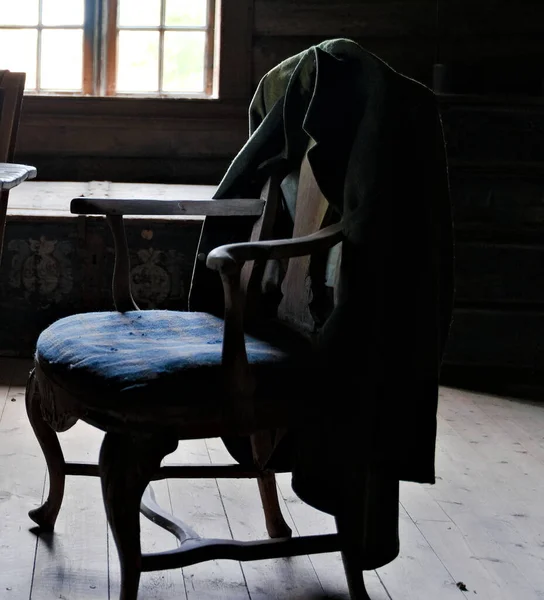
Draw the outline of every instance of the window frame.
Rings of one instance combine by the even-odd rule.
[[[92,10],[96,16],[94,31],[95,39],[94,44],[101,56],[105,57],[105,73],[98,75],[95,79],[101,76],[103,80],[97,83],[100,93],[94,95],[121,97],[187,98],[210,98],[214,96],[215,38],[215,26],[217,15],[216,5],[220,0],[207,0],[207,24],[206,28],[198,27],[188,27],[187,30],[204,30],[207,35],[204,65],[204,91],[191,93],[165,93],[160,90],[162,76],[164,32],[169,29],[164,23],[165,0],[161,0],[161,21],[159,26],[147,27],[120,27],[118,23],[118,12],[119,0],[85,0],[89,5],[89,14]],[[125,29],[136,29],[158,31],[160,36],[159,57],[159,92],[120,92],[116,91],[117,65],[117,56],[119,31]],[[104,65],[99,59],[96,64]],[[98,1],[98,5],[92,4]]]
[[[83,25],[44,25],[42,21],[43,0],[38,0],[38,8],[39,16],[37,25],[16,25],[12,24],[6,25],[0,24],[0,31],[4,29],[26,31],[36,31],[36,40],[37,44],[35,65],[36,69],[36,92],[32,91],[31,94],[36,96],[41,95],[59,95],[70,96],[75,95],[79,96],[84,95],[88,95],[93,93],[92,78],[88,76],[93,74],[94,70],[93,42],[95,35],[93,18],[89,18],[88,9],[91,8],[93,15],[95,10],[94,6],[96,2],[101,2],[101,0],[84,0],[84,21]],[[42,37],[43,31],[58,30],[82,30],[83,43],[82,54],[83,61],[82,70],[82,91],[50,91],[41,89],[41,72],[40,65],[41,59]]]
[[[36,165],[39,178],[54,181],[73,181],[109,179],[113,181],[142,181],[168,183],[217,183],[235,155],[247,139],[247,112],[253,89],[253,14],[254,0],[217,0],[216,47],[219,52],[219,64],[215,71],[217,96],[205,99],[107,96],[25,95],[17,144],[16,158],[18,162]]]
[[[37,81],[38,91],[25,94],[25,99],[50,98],[112,98],[137,101],[163,99],[191,100],[198,99],[228,101],[232,99],[247,98],[251,87],[251,44],[253,24],[253,0],[211,0],[210,4],[213,8],[213,15],[209,15],[213,23],[212,37],[214,41],[213,49],[209,43],[205,60],[206,76],[205,93],[188,94],[164,93],[115,93],[116,66],[117,14],[118,0],[85,0],[85,18],[83,26],[83,77],[82,92],[52,92],[39,89],[39,75],[37,71]],[[14,29],[38,29],[38,36],[43,29],[56,28],[40,24],[38,27],[30,26],[13,26]],[[101,60],[101,56],[107,57],[105,62]]]

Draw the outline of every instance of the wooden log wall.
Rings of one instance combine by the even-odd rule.
[[[16,159],[36,165],[41,179],[81,181],[96,180],[216,184],[247,137],[247,107],[259,79],[278,62],[322,40],[339,37],[350,37],[403,73],[432,86],[434,64],[444,64],[446,77],[439,99],[446,129],[457,237],[457,307],[447,358],[448,365],[465,365],[544,372],[544,295],[542,283],[543,248],[541,234],[544,175],[544,66],[544,0],[276,0],[223,0],[226,11],[231,1],[247,3],[250,17],[241,28],[239,46],[252,49],[235,65],[246,73],[237,98],[216,101],[138,100],[79,98],[25,98]]]
[[[402,72],[430,85],[435,61],[445,62],[449,76],[449,92],[488,94],[503,92],[522,94],[541,94],[544,75],[544,43],[542,33],[544,2],[535,0],[401,0],[223,0],[225,15],[231,14],[234,1],[247,7],[248,18],[240,19],[240,31],[232,35],[241,58],[231,50],[227,67],[237,85],[230,86],[227,99],[216,101],[143,100],[95,98],[26,97],[24,104],[17,152],[19,161],[35,163],[43,180],[89,180],[142,181],[169,183],[217,183],[247,136],[247,106],[260,77],[280,61],[322,40],[338,37],[352,38]],[[249,73],[243,82],[236,74]],[[245,57],[242,52],[245,47],[251,49]]]
[[[542,95],[544,79],[544,3],[540,0],[521,0],[517,2],[510,0],[438,0],[437,23],[437,61],[448,65],[450,70],[450,91],[456,93],[497,94],[497,93],[512,94]]]
[[[340,0],[333,2],[326,0],[254,0],[253,70],[255,82],[269,69],[286,57],[324,39],[339,37],[351,38],[378,55],[397,70],[430,85],[434,63],[445,63],[450,75],[449,92],[483,94],[504,92],[534,94],[542,94],[544,78],[544,43],[543,36],[544,4],[539,0],[521,0],[515,3],[510,0]]]
[[[526,379],[542,379],[544,375],[544,249],[542,230],[544,219],[544,99],[520,99],[507,103],[489,98],[442,97],[442,115],[448,147],[450,178],[456,237],[456,297],[455,312],[445,361],[449,366],[483,369],[497,369],[492,378],[522,377]]]
[[[323,0],[255,0],[254,17],[253,62],[254,83],[256,84],[262,75],[283,59],[325,39],[344,37],[352,39],[379,56],[398,70],[421,81],[430,82],[436,47],[436,0],[345,0],[334,2]]]

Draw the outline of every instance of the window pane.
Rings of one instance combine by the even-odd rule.
[[[205,32],[176,32],[165,32],[164,45],[163,90],[167,92],[204,92],[204,72],[205,44],[206,36]]]
[[[43,30],[42,35],[41,74],[41,89],[67,91],[81,91],[83,75],[83,30],[66,30],[56,29],[54,30]]]
[[[119,0],[119,17],[118,24],[121,26],[160,26],[161,3],[160,0]]]
[[[0,0],[0,23],[3,25],[37,25],[39,13],[38,10],[38,0]]]
[[[26,73],[26,78],[25,89],[36,89],[36,83],[37,43],[37,30],[22,30],[0,29],[0,55],[1,59],[0,68],[12,70]]]
[[[43,4],[42,13],[42,23],[45,25],[76,25],[83,26],[84,20],[84,0],[42,0]]]
[[[117,92],[158,92],[159,33],[154,31],[119,31],[118,54]]]
[[[208,0],[166,0],[166,11],[165,22],[166,26],[205,26],[207,22],[207,8]]]

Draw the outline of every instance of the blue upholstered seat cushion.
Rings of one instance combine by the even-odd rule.
[[[42,332],[37,342],[36,359],[42,371],[56,383],[78,395],[92,393],[96,404],[111,401],[112,394],[118,395],[120,401],[149,400],[152,393],[153,402],[189,405],[196,402],[216,400],[217,394],[225,391],[220,371],[224,321],[207,313],[148,310],[144,311],[83,313],[60,319]],[[246,335],[248,359],[255,369],[261,390],[271,392],[280,371],[292,365],[293,355],[288,348]]]

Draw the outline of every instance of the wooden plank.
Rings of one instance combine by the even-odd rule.
[[[542,77],[539,68],[544,58],[544,51],[541,34],[537,33],[515,33],[441,36],[436,60],[447,65],[449,81],[447,91],[460,94],[501,95],[541,95],[542,87]]]
[[[255,0],[255,34],[266,36],[299,36],[348,37],[367,38],[375,36],[382,37],[386,36],[397,37],[409,35],[432,35],[436,21],[436,0],[344,0],[333,2],[318,0],[300,0],[296,2],[289,0]]]
[[[0,386],[7,386],[24,387],[26,383],[29,371],[32,366],[32,361],[12,358],[5,356],[0,356]],[[7,392],[8,387],[0,394],[0,405],[3,411],[4,404],[4,391]]]
[[[64,115],[52,115],[45,119],[40,114],[21,121],[17,156],[20,163],[21,156],[58,154],[56,156],[88,156],[144,158],[164,157],[171,158],[194,156],[203,157],[208,156],[212,157],[231,156],[239,150],[247,140],[247,116],[234,119],[211,119],[203,117],[195,119],[182,119],[171,117],[156,116],[145,119],[139,117]],[[39,176],[43,177],[42,169]]]
[[[417,524],[421,521],[431,521],[451,523],[451,521],[444,512],[438,503],[428,493],[424,485],[412,482],[400,482],[400,501],[403,508],[413,521]],[[438,474],[438,482],[442,477]]]
[[[251,51],[253,31],[253,8],[254,0],[238,0],[234,3],[227,0],[217,0],[218,12],[216,18],[219,31],[219,45],[218,49],[219,63],[216,86],[220,99],[247,102],[251,94]]]
[[[108,556],[106,519],[102,499],[99,478],[68,477],[63,505],[53,534],[41,534],[37,551],[31,600],[56,600],[63,597],[68,598],[105,599],[108,595]],[[60,436],[66,458],[78,460],[96,460],[101,440],[103,436],[102,432],[78,422],[75,427]]]
[[[62,181],[72,179],[76,172],[78,180],[105,179],[117,181],[179,183],[202,183],[217,184],[237,152],[247,139],[247,108],[250,95],[242,106],[232,102],[191,100],[187,102],[167,99],[100,98],[26,97],[19,135],[17,158],[19,162],[36,165],[42,179]]]
[[[497,244],[477,242],[469,243],[457,241],[455,250],[456,272],[456,302],[482,303],[489,307],[494,303],[505,304],[521,304],[538,303],[544,305],[544,287],[542,283],[542,265],[544,261],[544,246],[531,246],[508,244]]]
[[[453,94],[444,93],[437,96],[438,105],[442,108],[470,106],[477,107],[501,107],[506,110],[519,109],[524,106],[529,110],[533,109],[538,106],[542,107],[544,103],[542,97],[535,96],[521,95],[507,97],[499,95],[493,95],[477,94],[473,95]]]
[[[544,337],[544,311],[530,310],[523,311],[503,310],[491,310],[476,308],[459,308],[454,310],[453,321],[446,347],[444,362],[448,364],[518,368],[525,368],[541,372],[544,367],[544,352],[541,341]]]
[[[1,425],[2,416],[5,410],[7,404],[10,386],[9,385],[9,374],[2,372],[0,376],[3,377],[7,377],[8,381],[6,383],[0,379],[0,423]],[[3,364],[0,363],[0,369],[2,368]]]
[[[8,210],[8,215],[20,214],[22,212],[31,214],[35,213],[38,215],[44,212],[61,213],[69,213],[69,203],[74,196],[85,195],[89,193],[89,186],[88,182],[80,182],[58,181],[54,182],[46,181],[27,181],[20,185],[10,193],[10,200]]]
[[[26,387],[27,382],[30,372],[33,368],[34,365],[33,358],[25,358],[21,359],[7,359],[10,364],[11,382],[11,386],[22,387]]]
[[[448,149],[448,158],[474,162],[483,161],[502,163],[508,161],[515,163],[544,163],[544,104],[527,105],[522,100],[518,103],[505,101],[502,105],[484,105],[467,103],[461,106],[440,107]]]
[[[0,473],[0,537],[2,541],[0,545],[0,588],[2,595],[13,600],[29,600],[37,539],[31,531],[33,525],[28,516],[28,511],[40,505],[42,499],[45,469],[38,444],[29,425],[24,405],[24,388],[1,385],[0,390],[0,401],[4,408],[0,424],[0,455],[2,462]]]
[[[264,200],[254,199],[195,200],[160,200],[140,198],[134,199],[129,199],[82,197],[77,197],[72,200],[70,208],[72,213],[76,214],[129,215],[163,215],[212,216],[261,216],[264,204]]]
[[[431,521],[425,520],[417,523],[418,529],[443,563],[447,565],[455,581],[465,586],[467,590],[467,597],[473,597],[477,595],[478,600],[511,600],[511,592],[505,589],[495,576],[486,569],[486,562],[475,558],[473,550],[470,544],[459,528],[451,520],[445,521]]]
[[[291,473],[283,473],[277,475],[278,486],[285,504],[282,503],[294,523],[296,534],[301,536],[336,533],[334,518],[328,514],[317,510],[303,502],[293,491],[291,487]],[[338,596],[348,598],[348,589],[340,552],[332,553],[309,555],[310,560],[325,594],[334,597]],[[381,581],[375,571],[364,571],[365,585],[372,600],[386,600],[390,598]]]
[[[247,108],[234,101],[211,101],[207,99],[192,98],[186,101],[176,98],[130,97],[118,97],[114,99],[105,97],[93,96],[81,96],[29,95],[24,97],[23,118],[28,119],[41,116],[46,119],[53,116],[88,117],[96,118],[102,116],[125,118],[141,118],[142,124],[148,117],[171,118],[188,121],[201,120],[206,118],[213,122],[217,120],[227,121],[247,118]]]
[[[476,455],[503,480],[508,482],[512,488],[509,492],[509,498],[518,513],[530,511],[534,521],[542,520],[544,527],[544,506],[532,503],[530,498],[533,494],[537,497],[544,492],[544,483],[541,476],[542,462],[510,434],[487,417],[486,413],[479,408],[477,400],[478,396],[454,390],[443,390],[439,407],[439,414],[464,441],[468,442]],[[544,426],[544,408],[539,412],[535,411],[534,417]],[[514,520],[516,526],[523,527],[524,520]]]
[[[438,22],[439,30],[442,35],[449,34],[456,37],[460,37],[468,35],[481,35],[487,33],[503,34],[507,40],[514,34],[533,34],[541,36],[542,30],[541,24],[544,17],[544,7],[540,0],[525,0],[516,9],[509,0],[480,0],[476,2],[469,0],[438,0]]]
[[[511,401],[504,399],[482,394],[477,394],[477,405],[486,415],[491,420],[542,463],[544,464],[544,437],[542,433],[544,426],[544,416],[541,409],[541,405],[530,402]]]
[[[376,571],[388,592],[393,599],[414,600],[425,598],[435,598],[457,600],[468,597],[458,586],[447,566],[440,559],[405,511],[401,510],[399,517],[399,534],[401,542],[401,550],[398,558]]]
[[[142,573],[139,588],[139,597],[151,600],[183,600],[187,598],[185,586],[180,569],[175,569]],[[146,518],[141,515],[141,543],[143,552],[159,552],[176,548],[177,542],[173,535],[155,525]],[[120,589],[120,567],[117,553],[111,532],[108,527],[109,566],[110,580],[110,596],[113,600],[119,597]],[[166,480],[152,484],[158,503],[167,510],[171,511],[168,487]]]
[[[423,82],[430,83],[432,74],[432,66],[435,59],[435,44],[431,37],[406,36],[397,38],[391,37],[355,37],[351,38],[367,50],[375,54],[399,72]],[[327,39],[336,36],[255,36],[253,47],[253,81],[255,86],[261,77],[283,60]]]
[[[535,245],[541,243],[540,226],[542,218],[541,198],[544,191],[544,179],[535,172],[532,176],[522,167],[528,163],[511,163],[509,168],[506,164],[491,163],[488,171],[475,171],[475,161],[465,161],[465,167],[455,164],[450,160],[451,173],[450,184],[458,242],[478,240],[490,244],[503,242]]]
[[[175,185],[136,183],[121,183],[111,182],[108,187],[108,197],[121,198],[126,198],[151,197],[156,199],[173,200],[183,200],[190,199],[203,200],[210,199],[216,191],[217,186],[211,185],[193,185],[179,184]]]
[[[199,200],[211,199],[217,187],[212,185],[159,184],[137,183],[96,182],[45,181],[27,181],[10,192],[10,203],[8,209],[8,216],[34,216],[38,217],[53,216],[68,216],[73,218],[70,208],[70,203],[74,197],[88,197],[101,196],[123,199],[132,199],[146,197],[161,200],[184,200],[192,198]]]
[[[225,511],[224,503],[216,479],[197,479],[193,480],[168,480],[172,513],[184,521],[203,537],[232,539],[232,534]],[[239,563],[231,561],[210,561],[184,568],[183,573],[188,600],[213,600],[217,599],[240,600],[249,598],[245,580]],[[174,462],[211,464],[205,440],[182,441],[176,452],[166,458],[165,464]]]
[[[513,441],[505,430],[495,429],[495,425],[478,407],[482,398],[495,405],[510,406],[511,401],[442,388],[439,403],[440,407],[437,461],[437,482],[435,486],[419,486],[428,499],[419,498],[414,509],[402,488],[401,497],[416,525],[457,580],[462,580],[471,594],[475,594],[479,597],[509,599],[514,597],[537,598],[541,576],[534,579],[538,563],[534,556],[527,561],[532,564],[532,577],[524,565],[520,570],[518,565],[527,563],[526,555],[531,553],[522,534],[519,530],[519,518],[507,516],[523,505],[524,499],[530,503],[533,509],[540,510],[538,502],[539,494],[531,491],[531,486],[523,484],[516,472],[516,445],[510,448],[511,466],[500,453]],[[539,423],[544,417],[542,407],[533,407],[533,413]],[[470,430],[470,441],[465,441],[455,432],[459,428],[464,431]],[[533,527],[540,531],[538,516],[530,519]],[[536,473],[542,473],[542,463],[532,463]],[[447,517],[438,519],[437,503]],[[487,452],[480,453],[482,443],[488,443]],[[433,506],[432,510],[424,510],[423,505]],[[538,549],[533,543],[532,552],[538,554]],[[491,433],[499,434],[492,439]]]
[[[451,409],[447,417],[440,419],[438,459],[441,471],[451,476],[429,491],[474,544],[481,544],[480,549],[473,547],[478,556],[487,557],[498,570],[503,583],[512,584],[511,593],[515,593],[517,583],[520,587],[517,592],[528,598],[538,597],[544,589],[544,573],[542,569],[544,534],[544,510],[539,501],[542,485],[542,463],[534,460],[517,444],[509,442],[508,437],[500,432],[501,444],[497,447],[496,438],[490,437],[495,427],[478,408],[477,404],[469,403],[463,408],[466,392],[450,390],[443,404]],[[542,423],[544,408],[535,406],[536,421]],[[455,486],[448,482],[455,473]]]
[[[117,598],[119,594],[119,564],[116,550],[107,526],[99,479],[92,477],[68,477],[66,495],[56,528],[54,536],[43,536],[44,542],[40,542],[36,562],[32,599],[43,600],[62,598]],[[67,458],[72,460],[97,462],[103,432],[81,422],[60,437]],[[185,598],[184,589],[180,571],[143,573],[140,585],[140,594],[147,599],[170,600]],[[175,538],[142,517],[142,544],[144,552],[174,548],[176,544]],[[160,501],[169,500],[166,482],[156,483],[155,490]],[[50,552],[52,543],[55,552]]]
[[[511,522],[518,517],[511,516],[516,510],[516,500],[511,494],[513,489],[506,478],[500,477],[500,471],[486,461],[477,458],[471,444],[461,440],[447,422],[441,421],[439,437],[442,441],[437,456],[438,465],[443,478],[435,488],[429,487],[429,491],[460,530],[472,552],[471,556],[481,563],[502,589],[505,598],[523,597],[536,600],[542,592],[542,573],[541,546],[525,539]],[[539,502],[531,499],[534,506]]]
[[[322,589],[308,556],[295,557],[242,563],[242,568],[251,599],[256,600],[291,600],[297,597],[304,597],[322,593]],[[218,480],[218,485],[233,537],[242,540],[267,538],[263,511],[259,496],[257,484],[255,480]],[[220,439],[206,440],[212,462],[224,463],[230,456]],[[289,526],[295,527],[285,509],[285,505],[281,502],[282,510]]]
[[[444,388],[440,390],[436,485],[402,484],[401,497],[401,556],[378,572],[387,592],[378,578],[366,574],[372,600],[410,600],[414,598],[482,598],[486,600],[538,600],[544,591],[543,549],[544,539],[544,508],[540,503],[544,484],[544,405]],[[97,479],[72,478],[53,544],[46,552],[45,544],[40,549],[33,592],[30,596],[36,539],[31,533],[27,511],[41,502],[44,469],[43,458],[26,419],[22,387],[8,387],[11,380],[24,381],[30,362],[0,359],[0,382],[0,405],[5,407],[0,419],[0,453],[5,458],[0,475],[0,517],[2,541],[0,548],[0,588],[14,600],[109,597],[106,589],[101,597],[91,586],[108,580],[108,571],[104,560],[105,526]],[[228,482],[221,495],[214,480],[168,482],[176,513],[204,534],[231,537],[224,506],[236,536],[264,536],[264,523],[255,482],[247,481],[242,490],[236,481]],[[298,560],[260,561],[261,567],[252,572],[250,562],[244,565],[252,598],[307,598],[317,589],[318,597],[324,595],[346,598],[342,567],[336,554],[309,557],[309,566],[323,589],[313,588],[306,568]],[[167,599],[188,596],[196,599],[227,598],[231,600],[249,597],[240,565],[229,560],[186,568],[183,582],[179,570],[152,573],[142,579],[141,597]],[[332,518],[303,504],[292,492],[288,473],[279,477],[283,508],[296,534],[319,533],[332,526]],[[101,434],[91,427],[79,424],[61,437],[70,459],[95,461]],[[183,442],[179,450],[165,461],[210,462],[205,441]],[[159,550],[173,543],[173,538],[150,525],[143,542]],[[215,462],[224,462],[226,452],[218,440],[209,441]],[[111,599],[117,592],[116,559],[112,554]],[[168,508],[168,490],[161,481],[161,504]],[[456,584],[462,582],[468,592],[457,589]],[[89,530],[92,522],[99,533]]]
[[[82,149],[78,155],[63,156],[62,161],[55,157],[55,153],[45,149],[42,154],[39,147],[27,148],[27,151],[18,153],[18,161],[37,166],[40,178],[55,181],[67,181],[73,179],[76,172],[78,180],[85,181],[96,179],[125,182],[153,182],[177,184],[206,184],[216,186],[223,176],[240,147],[233,143],[230,154],[223,156],[194,155],[181,157],[136,157],[100,155],[90,156]]]
[[[416,483],[402,482],[400,492],[401,504],[421,534],[432,548],[441,562],[445,565],[456,583],[463,584],[470,593],[477,593],[479,598],[490,600],[497,599],[507,600],[500,592],[501,588],[500,584],[485,568],[485,563],[475,560],[472,550],[461,532],[439,504],[428,491],[425,486]],[[444,473],[441,469],[437,478],[439,487],[445,477],[449,477],[453,473]]]

